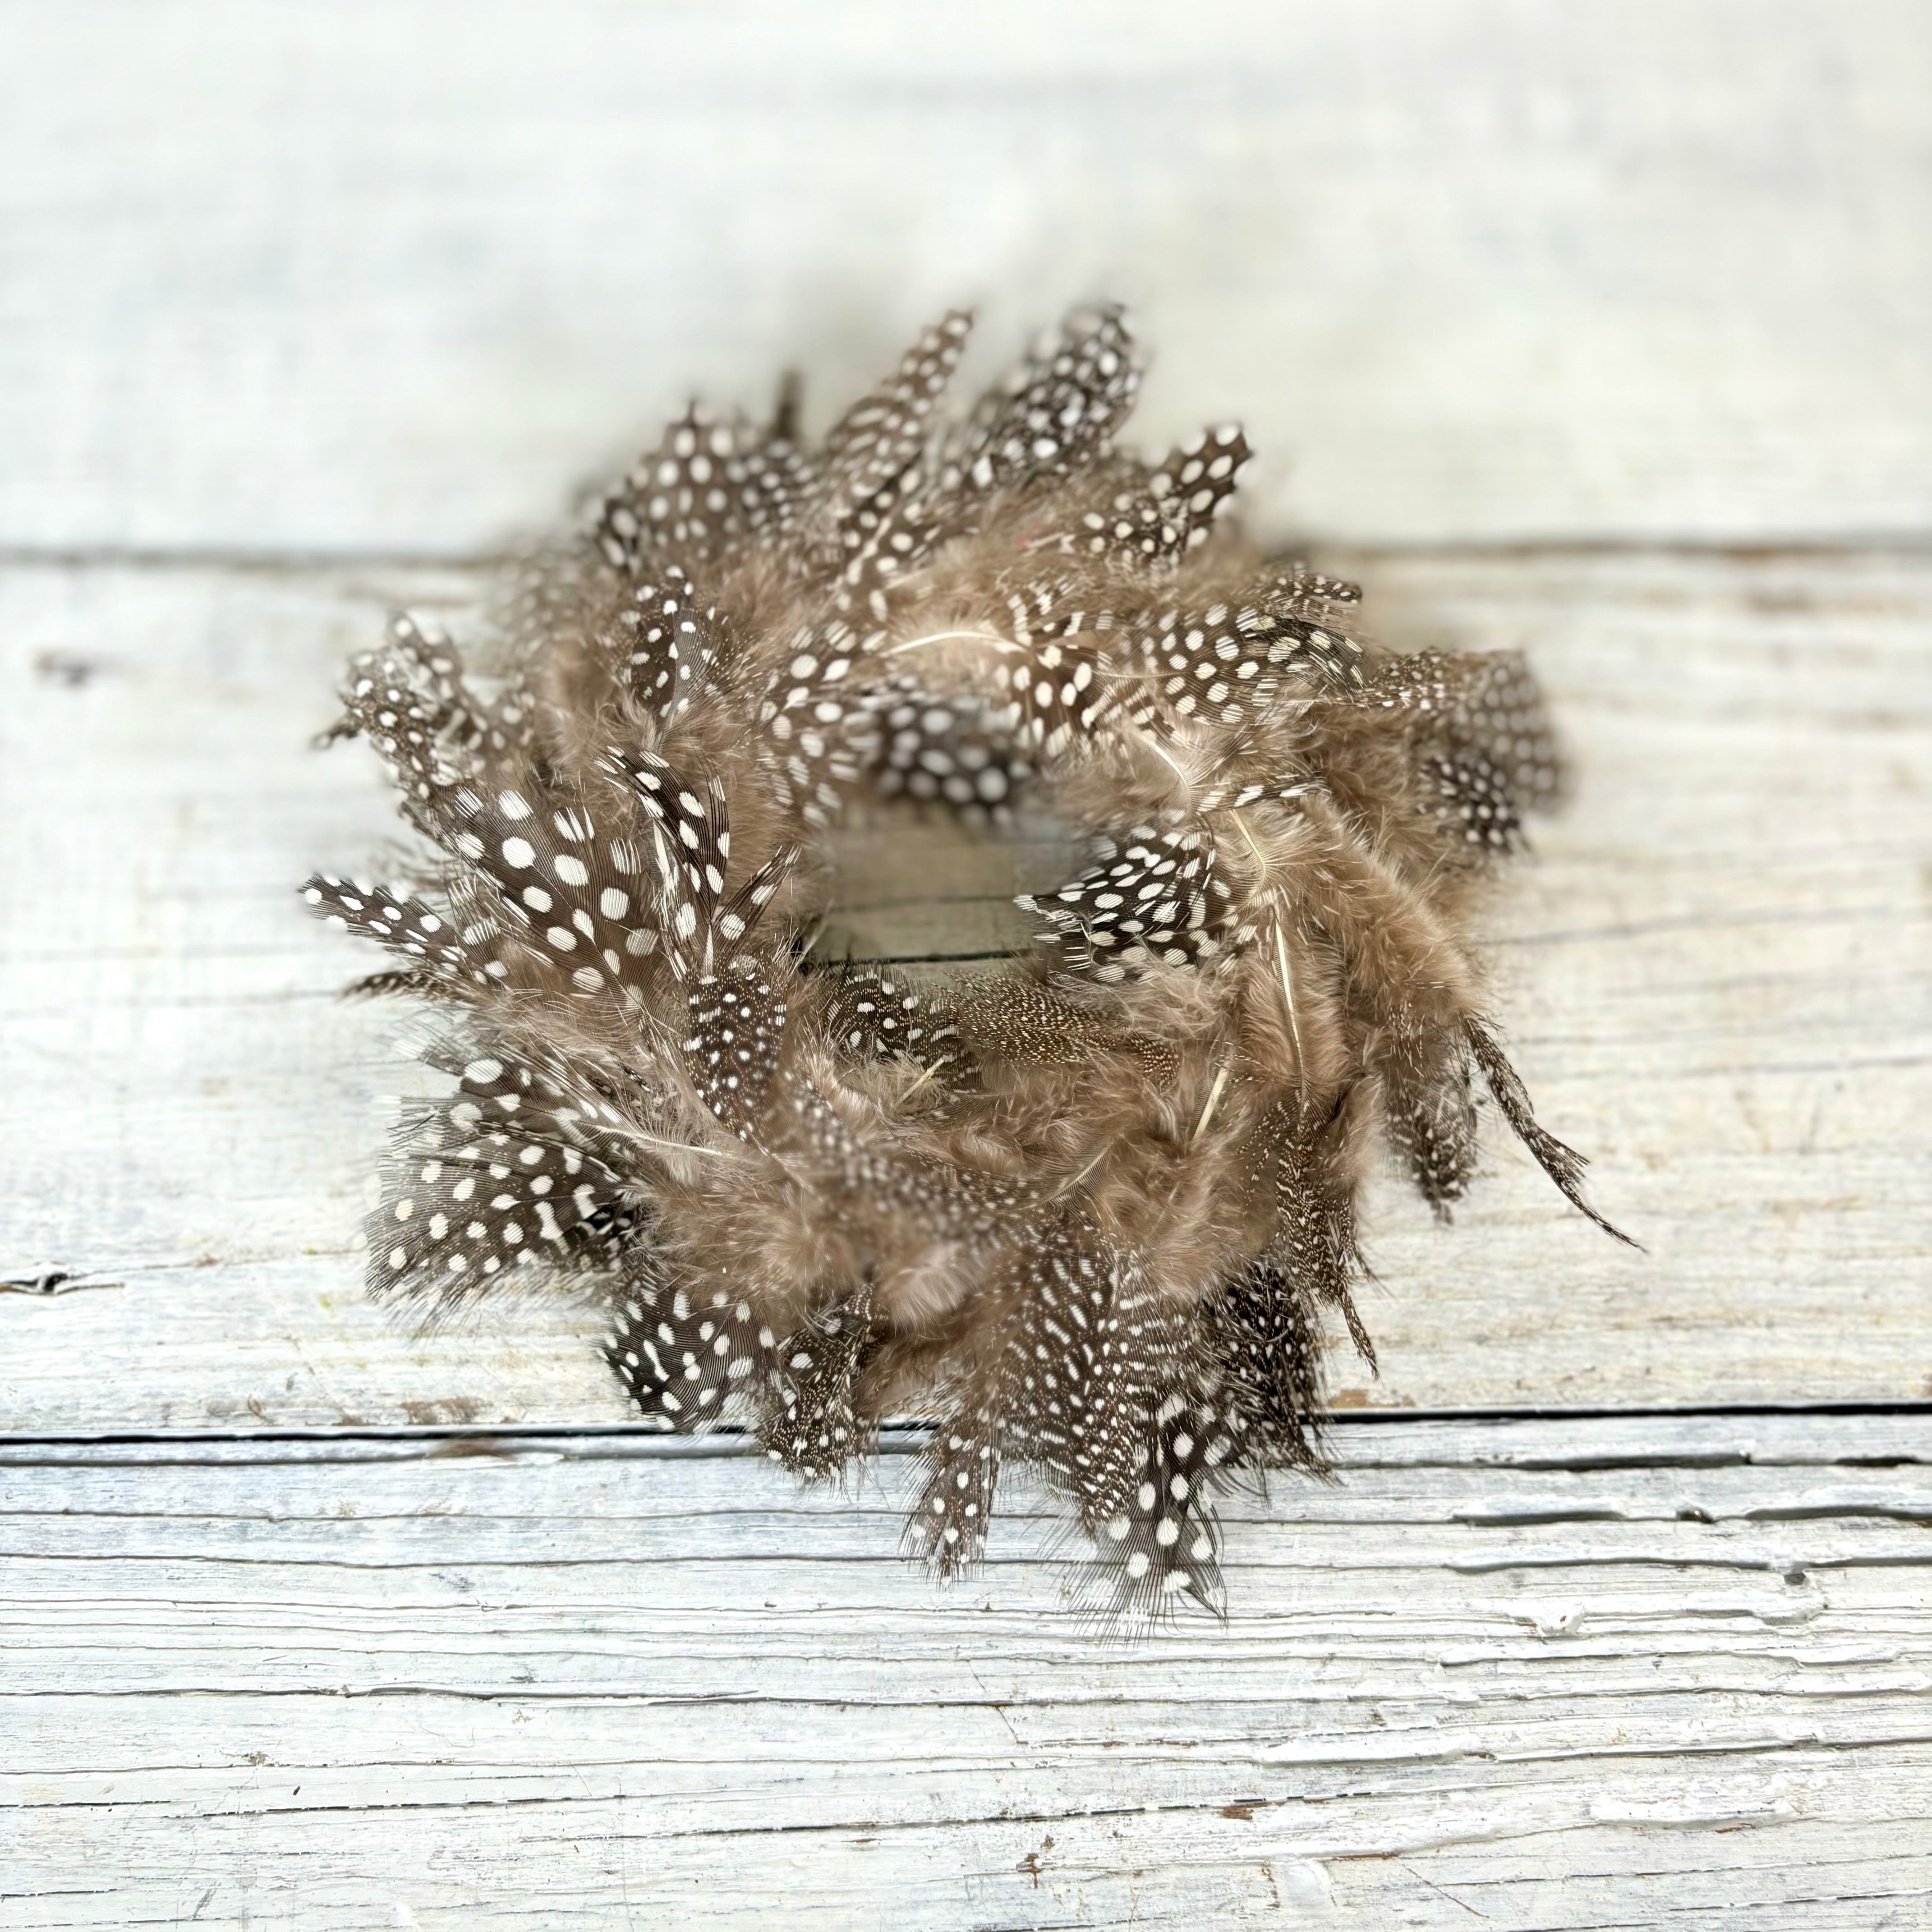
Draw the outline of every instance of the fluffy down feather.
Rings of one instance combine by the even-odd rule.
[[[1354,586],[1267,559],[1225,520],[1249,447],[1238,428],[1212,428],[1150,466],[1116,447],[1139,368],[1118,309],[1075,315],[963,417],[941,407],[970,319],[947,316],[812,451],[789,432],[688,412],[604,504],[587,535],[528,566],[505,602],[508,677],[486,701],[442,633],[404,616],[350,670],[337,736],[364,735],[388,762],[426,856],[412,877],[382,888],[325,874],[305,888],[315,911],[386,947],[394,964],[370,984],[436,1002],[445,1024],[430,1058],[459,1084],[403,1120],[368,1242],[372,1288],[448,1304],[512,1281],[562,1280],[608,1301],[608,1358],[645,1414],[680,1431],[734,1420],[810,1478],[840,1470],[891,1412],[939,1415],[908,1540],[946,1574],[980,1554],[1004,1464],[1040,1472],[1094,1543],[1102,1610],[1132,1622],[1221,1598],[1216,1490],[1268,1465],[1320,1468],[1319,1360],[1327,1310],[1368,1351],[1353,1302],[1355,1196],[1377,1124],[1439,1213],[1466,1192],[1476,1159],[1475,1079],[1573,1202],[1582,1160],[1538,1125],[1485,1012],[1468,914],[1489,874],[1559,784],[1557,758],[1534,683],[1514,656],[1388,656],[1350,636]],[[880,974],[813,966],[801,938],[827,910],[821,835],[861,802],[934,797],[994,825],[1029,782],[1090,845],[1090,861],[1060,890],[1025,899],[1042,944],[1003,971],[929,997]]]

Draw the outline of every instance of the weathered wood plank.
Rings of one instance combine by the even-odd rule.
[[[1448,1234],[1385,1186],[1370,1220],[1384,1380],[1335,1390],[1342,1404],[1666,1403],[1932,1395],[1932,557],[1906,548],[1696,556],[1684,539],[1904,535],[1932,528],[1932,289],[1921,125],[1932,32],[1905,2],[1642,4],[1600,20],[1488,1],[1046,10],[994,0],[956,32],[878,2],[632,8],[352,4],[320,14],[87,0],[12,14],[0,109],[0,1430],[40,1433],[0,1444],[0,1920],[26,1927],[575,1924],[1026,1928],[1281,1922],[1567,1929],[1721,1923],[1731,1932],[1932,1924],[1932,1423],[1922,1412],[1445,1422],[1378,1414],[1340,1430],[1345,1478],[1228,1510],[1233,1619],[1120,1649],[1072,1622],[1034,1498],[970,1587],[942,1594],[896,1560],[907,1440],[854,1495],[805,1494],[730,1442],[677,1445],[627,1426],[578,1310],[532,1304],[464,1332],[415,1340],[361,1300],[353,1229],[400,1016],[336,1004],[347,952],[299,917],[290,889],[312,862],[359,862],[392,828],[370,760],[304,756],[338,662],[392,600],[463,610],[477,574],[354,559],[476,556],[620,460],[690,381],[754,404],[794,356],[820,415],[943,303],[980,296],[994,338],[1096,289],[1132,299],[1158,352],[1144,434],[1244,412],[1264,518],[1355,538],[1381,630],[1404,644],[1531,644],[1577,744],[1580,796],[1496,909],[1500,1011],[1548,1119],[1598,1155],[1597,1192],[1652,1250],[1626,1258],[1565,1215],[1511,1150]],[[944,967],[1012,941],[1006,898],[1053,855],[957,842],[916,858],[859,837],[833,945]],[[1497,543],[1556,534],[1606,544],[1513,554]]]
[[[1932,962],[1924,866],[1932,844],[1932,561],[1878,554],[1833,558],[1362,557],[1383,633],[1405,640],[1532,644],[1576,748],[1580,793],[1496,904],[1500,1011],[1545,1116],[1597,1157],[1598,1196],[1652,1250],[1628,1256],[1574,1217],[1508,1145],[1452,1230],[1438,1230],[1391,1184],[1375,1197],[1369,1317],[1383,1348],[1381,1383],[1342,1376],[1340,1399],[1442,1406],[1895,1398],[1928,1392],[1932,1204],[1924,1184]],[[623,1412],[575,1311],[533,1306],[484,1328],[414,1340],[360,1298],[355,1230],[402,1016],[333,998],[362,961],[299,914],[290,888],[312,864],[363,860],[393,826],[374,760],[358,747],[308,754],[340,661],[392,598],[460,608],[476,579],[451,572],[14,568],[0,572],[6,823],[32,826],[0,874],[0,1023],[13,1088],[0,1124],[0,1280],[70,1276],[62,1294],[0,1293],[0,1427],[84,1431],[176,1424],[616,1420]],[[965,845],[940,898],[924,858],[894,877],[877,840],[854,848],[847,937],[862,950],[967,953],[1000,943],[1004,895],[1040,855]]]
[[[0,1702],[9,1923],[29,1928],[168,1922],[302,1928],[538,1923],[975,1926],[1324,1923],[1560,1928],[1720,1920],[1747,1930],[1922,1924],[1932,1894],[1931,1416],[1918,1414],[1343,1425],[1338,1485],[1286,1483],[1227,1512],[1232,1616],[1126,1648],[1100,1642],[1060,1610],[1059,1572],[1024,1514],[970,1586],[940,1593],[896,1558],[899,1456],[874,1495],[803,1494],[760,1460],[640,1436],[10,1448],[0,1450]]]
[[[944,21],[885,0],[634,6],[478,0],[461,17],[421,0],[290,10],[230,0],[76,0],[8,8],[0,205],[8,241],[0,350],[0,544],[460,553],[554,517],[586,471],[622,462],[690,385],[761,407],[783,360],[806,364],[820,421],[946,304],[983,301],[996,356],[1066,301],[1112,290],[1135,303],[1160,358],[1144,411],[1150,437],[1239,412],[1266,456],[1254,485],[1276,512],[1352,538],[1881,533],[1932,527],[1932,271],[1922,137],[1932,33],[1914,0],[1635,0],[1613,10],[1436,1],[1118,0],[1105,9],[987,0]]]

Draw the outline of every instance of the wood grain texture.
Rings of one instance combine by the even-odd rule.
[[[1144,414],[1150,437],[1239,412],[1264,454],[1252,484],[1275,513],[1358,539],[1880,534],[1932,526],[1932,190],[1923,151],[1932,15],[1910,0],[1627,0],[1613,9],[1520,5],[1516,0],[986,0],[938,12],[880,0],[713,0],[705,6],[477,0],[455,19],[434,0],[342,0],[324,9],[261,8],[244,0],[8,0],[0,119],[0,544],[465,553],[553,518],[587,471],[620,463],[690,385],[761,406],[784,360],[802,360],[819,422],[950,303],[983,302],[992,358],[1069,301],[1111,290],[1135,304],[1159,358]]]
[[[1537,1930],[1673,1923],[1748,1932],[1924,1926],[1932,1899],[1932,1415],[1346,1425],[1339,1484],[1288,1483],[1227,1513],[1232,1614],[1126,1649],[1102,1643],[1065,1615],[1038,1520],[1006,1525],[980,1576],[941,1593],[896,1557],[902,1455],[860,1497],[805,1492],[756,1459],[640,1436],[13,1448],[0,1450],[0,1716],[6,1921],[21,1930],[182,1923],[320,1932],[381,1924],[1002,1928],[1322,1924]]]
[[[1490,1172],[1447,1231],[1389,1180],[1372,1200],[1368,1318],[1382,1348],[1382,1380],[1342,1372],[1339,1400],[1436,1407],[1911,1398],[1932,1392],[1932,1205],[1925,1184],[1932,1037],[1932,560],[1878,554],[1835,558],[1340,556],[1370,579],[1370,619],[1394,640],[1530,646],[1576,751],[1578,796],[1496,902],[1498,1010],[1545,1118],[1594,1156],[1597,1198],[1650,1249],[1628,1256],[1570,1214],[1517,1150],[1492,1135]],[[0,1280],[68,1276],[59,1294],[0,1293],[0,1426],[70,1432],[164,1426],[616,1420],[624,1412],[578,1310],[539,1304],[458,1334],[414,1339],[361,1298],[356,1227],[408,1021],[397,1007],[344,1006],[337,990],[369,962],[300,914],[292,889],[312,865],[363,862],[394,828],[375,760],[359,746],[310,754],[340,661],[398,600],[460,614],[477,580],[461,572],[14,568],[0,573],[6,821],[34,826],[0,875],[0,1023],[15,1090],[0,1123]],[[993,951],[1020,929],[1004,902],[1041,855],[955,841],[938,889],[929,851],[892,868],[890,840],[852,847],[843,943],[936,961]]]
[[[1932,1395],[1932,277],[1924,134],[1932,16],[1908,0],[1643,0],[1598,10],[1478,0],[779,4],[356,0],[305,11],[220,0],[0,1],[0,1921],[10,1928],[800,1927],[905,1931],[1295,1923],[1526,1932],[1906,1932],[1932,1923],[1932,1414],[1891,1412],[1419,1419],[1423,1408],[1884,1402]],[[1392,644],[1528,647],[1576,748],[1579,793],[1494,906],[1498,1011],[1546,1120],[1596,1156],[1595,1196],[1650,1251],[1613,1250],[1505,1145],[1450,1231],[1384,1183],[1368,1216],[1382,1379],[1338,1376],[1340,1484],[1282,1484],[1228,1512],[1232,1621],[1114,1648],[1070,1621],[1035,1498],[970,1587],[940,1594],[896,1556],[907,1439],[853,1496],[806,1493],[730,1442],[678,1446],[630,1424],[580,1309],[533,1302],[460,1331],[416,1337],[362,1300],[355,1232],[405,1017],[334,997],[362,962],[295,904],[304,872],[373,860],[396,823],[367,753],[308,754],[340,663],[397,602],[464,616],[488,553],[622,464],[692,386],[756,407],[793,359],[817,423],[947,303],[982,303],[976,375],[1066,301],[1125,296],[1157,356],[1136,429],[1148,440],[1238,413],[1263,453],[1248,477],[1263,526],[1312,532]],[[941,974],[999,953],[1049,848],[853,838],[835,945]]]

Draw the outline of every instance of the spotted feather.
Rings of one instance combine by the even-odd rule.
[[[507,933],[577,998],[612,995],[626,1009],[642,1006],[658,964],[662,930],[657,898],[662,873],[654,877],[646,836],[625,816],[535,791],[507,787],[490,794],[466,787],[458,796],[454,812],[463,829],[454,837],[458,848],[495,886],[496,899],[508,916]]]
[[[910,676],[898,676],[864,691],[858,702],[874,734],[863,741],[871,749],[869,766],[877,790],[883,797],[943,802],[968,822],[1004,826],[1012,823],[1011,800],[1033,775],[1032,768],[1000,722],[994,706],[964,693],[941,697],[924,690]]]
[[[869,1429],[854,1405],[854,1390],[879,1335],[868,1282],[850,1296],[814,1313],[779,1346],[776,1354],[781,1368],[758,1432],[768,1456],[808,1478],[833,1475],[858,1452]]]
[[[566,1266],[598,1232],[620,1237],[636,1196],[625,1180],[630,1162],[623,1121],[613,1108],[572,1096],[539,1065],[500,1040],[460,1065],[456,1090],[446,1099],[419,1103],[404,1114],[383,1179],[382,1200],[367,1221],[369,1284],[373,1292],[432,1294],[446,1302],[481,1291],[502,1274]]]
[[[407,614],[392,614],[382,647],[353,657],[342,687],[343,714],[319,740],[323,744],[356,735],[364,736],[389,766],[406,815],[416,827],[434,838],[442,829],[446,800],[452,788],[467,774],[476,754],[503,752],[510,742],[500,722],[494,720],[470,691],[456,649],[446,634]]]
[[[980,491],[1012,488],[1081,470],[1105,454],[1112,434],[1130,407],[1141,377],[1122,308],[1112,304],[1076,314],[1045,337],[976,409],[956,462],[970,488]]]
[[[921,1068],[937,1070],[955,1061],[961,1051],[956,1028],[906,984],[871,968],[836,968],[820,1022],[826,1039],[841,1053],[862,1064],[902,1057]]]
[[[722,650],[716,607],[699,603],[688,574],[679,566],[667,566],[658,581],[639,584],[622,617],[627,682],[664,724],[669,725],[691,705],[713,672]]]
[[[382,886],[317,873],[305,883],[302,897],[316,916],[358,936],[374,939],[404,959],[410,979],[426,987],[467,993],[508,977],[509,969],[501,956],[501,927],[492,922],[457,926],[448,909],[439,910],[400,885]]]
[[[1103,983],[1116,984],[1161,965],[1200,970],[1240,940],[1230,916],[1233,904],[1227,883],[1216,874],[1214,842],[1196,826],[1184,823],[1162,826],[1138,825],[1119,838],[1096,840],[1094,867],[1051,895],[1020,895],[1015,903],[1048,922],[1041,943],[1062,946],[1070,968]]]
[[[788,1010],[774,972],[728,972],[700,974],[688,996],[689,1032],[681,1044],[686,1067],[704,1105],[717,1120],[742,1140],[752,1138],[782,1052]]]
[[[648,1246],[632,1250],[616,1294],[613,1325],[604,1353],[642,1413],[682,1434],[714,1425],[751,1402],[770,1369],[776,1340],[746,1295],[727,1286],[676,1281]]]
[[[921,458],[933,430],[935,407],[945,390],[970,333],[973,318],[968,311],[953,310],[920,335],[889,378],[848,409],[827,434],[818,469],[824,502],[840,514],[874,499],[877,492],[901,476]]]
[[[632,575],[646,574],[673,562],[688,566],[712,558],[735,542],[773,538],[789,530],[815,481],[812,465],[788,441],[736,422],[717,420],[695,404],[669,426],[658,449],[644,457],[599,512],[593,538],[597,548],[613,567]]]
[[[1174,450],[1156,467],[1124,463],[1104,499],[1082,511],[1072,526],[1054,530],[1038,540],[1040,546],[1131,568],[1172,570],[1190,552],[1209,540],[1215,523],[1233,500],[1240,470],[1252,454],[1240,427],[1226,424],[1200,434]]]

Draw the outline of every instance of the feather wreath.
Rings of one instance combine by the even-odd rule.
[[[889,1413],[936,1415],[908,1544],[948,1575],[981,1555],[1003,1463],[1031,1465],[1095,1544],[1094,1603],[1111,1619],[1157,1616],[1184,1595],[1220,1610],[1216,1490],[1273,1466],[1321,1468],[1319,1360],[1337,1322],[1373,1361],[1354,1304],[1357,1193],[1378,1124],[1427,1200],[1446,1216],[1475,1166],[1478,1079],[1559,1188],[1584,1214],[1580,1157],[1541,1129],[1486,1018],[1468,917],[1489,872],[1559,784],[1552,736],[1534,683],[1515,656],[1384,656],[1349,635],[1355,586],[1268,558],[1222,520],[1250,450],[1238,428],[1216,428],[1150,464],[1116,446],[1139,368],[1120,310],[1074,315],[962,418],[940,408],[970,318],[950,314],[811,450],[794,429],[688,412],[603,505],[591,530],[522,573],[506,604],[501,686],[479,696],[447,636],[404,615],[350,669],[337,735],[365,736],[387,762],[425,857],[395,885],[313,878],[310,906],[395,956],[368,988],[420,995],[443,1016],[428,1059],[455,1088],[405,1112],[368,1231],[371,1287],[448,1306],[515,1281],[587,1288],[608,1303],[608,1358],[644,1414],[680,1432],[736,1421],[791,1469],[825,1478],[865,1453]],[[999,973],[921,993],[889,969],[816,963],[806,938],[828,910],[827,833],[867,803],[931,799],[997,827],[1026,784],[1089,845],[1090,862],[1058,891],[1022,899],[1043,943]]]

